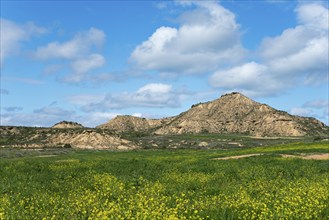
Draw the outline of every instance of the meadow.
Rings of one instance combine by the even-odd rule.
[[[174,149],[142,150],[120,152],[116,151],[67,150],[63,153],[54,155],[52,150],[40,156],[34,153],[21,153],[20,157],[0,158],[0,219],[153,219],[329,219],[329,160],[306,160],[299,158],[284,158],[279,154],[291,154],[296,155],[318,153],[329,153],[328,141],[313,143],[292,143],[273,146],[237,149],[211,150]],[[219,160],[213,159],[243,154],[262,154],[262,155],[239,159]]]

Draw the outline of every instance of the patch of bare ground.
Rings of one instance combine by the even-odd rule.
[[[35,156],[38,157],[45,158],[50,157],[54,157],[59,155],[38,155],[40,156]]]
[[[213,159],[216,160],[222,160],[237,159],[249,157],[264,155],[262,154],[246,154],[244,155],[233,156],[218,158]]]
[[[285,154],[281,154],[279,155],[285,158],[297,158],[309,160],[329,160],[329,153],[320,153],[322,154],[317,154],[301,155],[295,155]]]
[[[321,154],[317,154],[299,155],[283,154],[279,154],[281,157],[286,158],[297,158],[309,160],[329,160],[329,153],[319,153]],[[264,154],[248,154],[235,156],[231,156],[218,158],[214,158],[213,160],[224,160],[235,159],[239,159],[249,157],[265,155]]]

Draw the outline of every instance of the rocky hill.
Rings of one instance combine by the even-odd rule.
[[[170,134],[199,133],[234,133],[247,134],[257,136],[293,136],[316,135],[328,135],[328,126],[326,126],[321,122],[313,118],[294,116],[282,111],[277,110],[267,105],[256,102],[239,93],[231,93],[221,96],[220,98],[210,102],[202,103],[192,106],[192,108],[187,111],[182,113],[176,117],[169,123],[156,130],[155,134],[163,135]]]
[[[69,121],[60,121],[62,122],[56,123],[56,124],[51,127],[53,128],[84,128],[84,126],[78,123]]]
[[[89,129],[76,129],[72,128],[62,129],[44,128],[22,127],[0,126],[0,147],[29,148],[68,148],[91,149],[134,149],[139,147],[130,141],[124,139],[105,130]]]
[[[107,123],[97,126],[96,128],[106,129],[112,131],[116,133],[139,132],[146,132],[156,128],[158,128],[167,124],[173,120],[174,118],[153,119],[149,119],[132,116],[125,115],[123,116],[117,116],[113,119],[109,120]]]

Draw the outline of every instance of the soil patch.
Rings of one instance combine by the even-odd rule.
[[[329,160],[329,153],[320,153],[322,154],[317,154],[299,155],[283,154],[279,154],[281,157],[286,158],[297,158],[309,160]],[[227,157],[215,158],[212,160],[224,160],[235,159],[239,159],[249,157],[265,155],[263,154],[244,154],[246,155],[231,156]]]
[[[222,160],[237,159],[249,157],[264,155],[262,154],[246,154],[244,155],[233,156],[218,158],[213,159],[216,160]]]
[[[50,157],[54,157],[58,155],[40,155],[35,157],[44,157],[42,158]]]
[[[329,160],[329,153],[321,153],[323,154],[319,154],[303,155],[293,155],[285,154],[281,154],[279,155],[285,158],[297,158],[310,160],[314,159],[312,160]]]

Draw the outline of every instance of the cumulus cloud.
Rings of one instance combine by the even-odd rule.
[[[130,59],[137,67],[146,70],[155,70],[161,73],[169,73],[180,74],[178,73],[193,74],[204,73],[208,71],[212,71],[222,65],[226,65],[241,59],[244,55],[245,51],[241,45],[240,40],[239,25],[236,23],[234,14],[215,2],[194,2],[196,9],[190,11],[183,14],[180,18],[181,25],[177,28],[163,26],[159,28],[145,41],[136,47],[132,53]]]
[[[171,85],[159,83],[151,83],[145,85],[134,92],[125,92],[114,94],[110,93],[106,95],[104,99],[99,102],[95,102],[84,106],[83,109],[86,111],[93,111],[96,109],[100,110],[117,109],[136,107],[164,108],[165,107],[179,107],[181,99],[184,97],[185,93],[182,91],[174,91]]]
[[[318,4],[303,4],[297,7],[296,11],[299,24],[295,27],[284,30],[279,36],[265,38],[261,44],[258,52],[259,58],[259,62],[249,62],[223,70],[223,69],[218,70],[210,77],[209,82],[213,87],[229,90],[235,90],[242,91],[248,94],[255,94],[259,96],[268,96],[277,94],[297,85],[309,84],[328,83],[329,79],[328,74],[329,59],[328,44],[329,40],[328,35],[328,9],[322,5]]]
[[[254,62],[250,62],[229,69],[216,71],[210,78],[209,81],[210,85],[214,87],[218,87],[228,91],[238,91],[253,97],[265,95],[273,95],[280,89],[281,89],[285,86],[278,81],[274,81],[272,76],[269,74],[269,70],[268,66],[264,65]]]
[[[30,22],[31,23],[22,24],[18,24],[13,21],[1,18],[0,21],[0,27],[1,25],[0,31],[1,39],[0,37],[1,47],[0,53],[1,63],[3,63],[5,59],[6,58],[11,55],[18,53],[20,49],[21,45],[23,41],[28,41],[32,35],[38,35],[46,33],[47,31],[45,28],[37,26],[34,24]]]
[[[87,73],[93,69],[101,67],[105,64],[105,59],[102,55],[98,54],[92,54],[88,56],[80,59],[74,60],[71,64],[71,68],[73,71],[73,73],[65,78],[65,81],[78,83],[84,79],[85,79]]]
[[[98,48],[102,46],[105,40],[105,33],[101,30],[95,28],[91,28],[87,31],[80,32],[75,35],[73,39],[63,43],[57,42],[52,42],[45,46],[39,47],[35,53],[35,57],[38,59],[49,59],[56,58],[69,59],[73,59],[78,58],[87,54],[95,47]]]
[[[323,6],[323,5],[315,3],[312,3],[308,4],[303,4],[299,6],[296,10],[297,12],[297,16],[299,23],[304,24],[309,27],[314,28],[320,29],[327,30],[329,29],[329,25],[328,24],[329,18],[328,9]]]
[[[64,82],[74,83],[78,83],[83,81],[89,79],[89,73],[93,70],[101,67],[106,63],[105,59],[102,55],[95,52],[101,48],[105,41],[106,36],[103,31],[95,28],[91,28],[87,31],[83,31],[76,34],[71,40],[64,42],[52,42],[45,46],[38,47],[34,55],[35,59],[48,60],[59,60],[57,61],[65,60],[69,61],[69,65],[67,68],[71,69],[71,73],[63,78]],[[63,65],[51,65],[45,69],[45,72],[50,72],[52,73],[58,69],[58,67],[63,68]]]
[[[297,17],[299,21],[299,25],[294,28],[286,29],[280,36],[264,39],[261,45],[261,56],[265,59],[265,63],[269,66],[274,74],[298,76],[303,76],[307,83],[311,83],[317,80],[321,81],[328,80],[328,62],[329,57],[328,52],[328,30],[329,26],[328,19],[329,10],[320,4],[302,4],[296,9]]]

